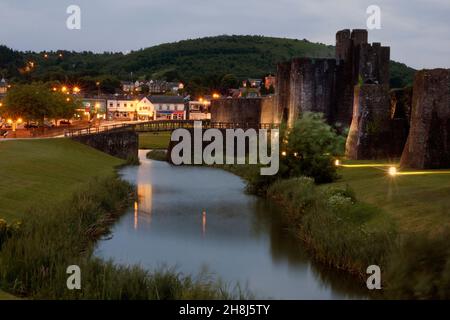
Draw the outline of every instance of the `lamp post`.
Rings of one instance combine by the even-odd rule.
[[[14,139],[16,137],[16,133],[17,125],[22,123],[23,122],[22,118],[18,117],[17,119],[10,119],[12,118],[7,119],[7,123],[10,124],[12,129]]]
[[[97,81],[96,84],[97,88],[98,98],[100,98],[100,81]]]

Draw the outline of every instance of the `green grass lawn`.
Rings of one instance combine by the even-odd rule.
[[[8,221],[23,219],[27,209],[37,205],[50,204],[68,199],[77,188],[95,176],[102,176],[114,174],[114,167],[120,165],[123,161],[76,142],[66,139],[48,139],[46,140],[28,140],[6,141],[0,142],[0,217]]]
[[[5,292],[0,290],[0,300],[17,300],[18,298]]]
[[[338,169],[342,178],[333,185],[343,185],[348,184],[356,193],[358,200],[380,207],[390,214],[397,221],[400,232],[410,232],[423,231],[437,234],[445,228],[450,226],[450,174],[446,171],[434,170],[440,174],[397,175],[393,178],[386,173],[387,168],[355,167],[342,167]],[[344,164],[364,164],[375,163],[372,161],[362,161],[356,162],[344,161]]]
[[[169,145],[171,133],[172,132],[166,131],[162,132],[146,133],[139,134],[139,147],[142,149],[167,149]]]

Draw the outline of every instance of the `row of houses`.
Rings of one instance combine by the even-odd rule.
[[[162,80],[151,80],[147,81],[134,81],[136,82],[128,81],[121,81],[122,91],[127,93],[148,91],[149,94],[159,94],[172,93],[177,94],[180,89],[181,91],[184,87],[183,83],[177,82],[169,82]],[[143,87],[147,87],[146,91]]]
[[[78,110],[76,117],[90,119],[95,118],[109,120],[125,121],[130,120],[138,121],[159,120],[184,120],[189,118],[196,119],[207,119],[210,117],[209,110],[209,101],[189,101],[189,99],[181,96],[157,95],[142,96],[138,98],[125,96],[115,96],[105,97],[107,98],[89,97],[82,98],[83,109]],[[198,107],[201,103],[202,108]]]

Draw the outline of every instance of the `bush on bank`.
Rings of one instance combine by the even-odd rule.
[[[358,202],[350,189],[319,189],[311,178],[302,177],[277,181],[268,190],[268,196],[285,206],[284,217],[287,223],[298,237],[309,244],[315,257],[324,263],[362,275],[365,274],[366,268],[370,265],[386,266],[386,258],[395,240],[396,235],[395,226],[389,216],[377,208]]]
[[[48,208],[37,208],[29,212],[19,231],[12,233],[4,243],[0,255],[0,288],[17,295],[40,299],[176,299],[188,298],[197,299],[227,298],[232,296],[217,283],[207,279],[195,279],[181,275],[169,270],[151,273],[137,267],[121,267],[110,262],[106,262],[92,256],[95,241],[107,234],[111,225],[130,203],[135,191],[129,184],[114,177],[94,180],[75,193],[71,201]],[[69,265],[77,265],[81,267],[82,290],[68,290],[66,284],[68,275],[66,271]],[[241,291],[237,291],[237,297],[245,295]]]
[[[306,112],[297,120],[289,131],[284,133],[281,145],[281,168],[279,176],[283,178],[306,176],[314,178],[316,183],[321,183],[332,182],[338,177],[334,160],[336,156],[342,154],[345,138],[338,135],[331,126],[327,124],[321,113],[316,113]]]

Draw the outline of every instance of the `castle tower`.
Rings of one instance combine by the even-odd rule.
[[[356,29],[352,31],[347,29],[336,32],[336,57],[339,66],[337,71],[336,80],[336,87],[337,101],[335,110],[333,110],[334,117],[333,119],[335,123],[340,124],[344,127],[348,127],[352,120],[354,101],[354,86],[364,84],[374,84],[389,85],[389,67],[390,51],[389,47],[384,47],[379,43],[368,44],[368,30],[360,29]]]

